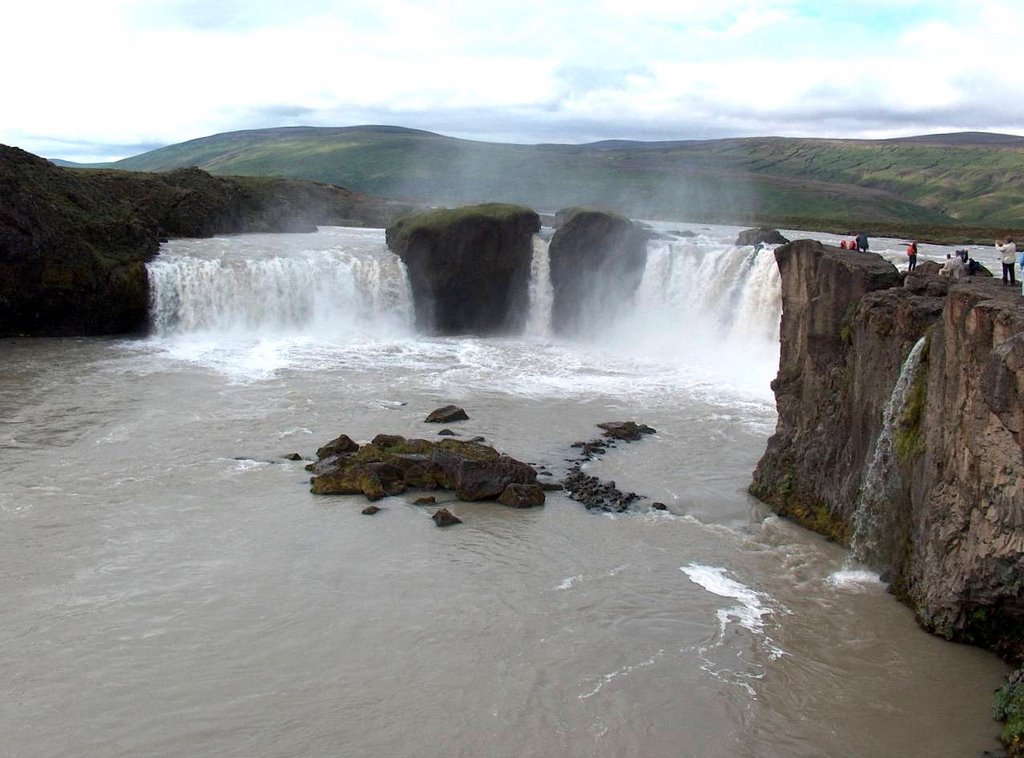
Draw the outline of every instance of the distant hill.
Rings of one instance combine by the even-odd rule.
[[[173,145],[107,165],[137,171],[161,171],[194,165],[216,174],[278,176],[318,180],[375,195],[438,204],[498,201],[526,204],[543,211],[574,205],[598,205],[639,217],[744,223],[767,221],[778,226],[814,223],[841,227],[960,226],[1024,226],[1024,137],[973,132],[884,140],[803,139],[774,137],[670,142],[607,141],[581,145],[525,145],[476,142],[391,125],[330,128],[296,127],[230,132]]]

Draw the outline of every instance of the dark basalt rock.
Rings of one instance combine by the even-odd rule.
[[[642,228],[623,216],[596,210],[573,209],[559,212],[565,219],[551,240],[549,247],[550,268],[554,299],[552,306],[552,329],[561,334],[577,333],[585,329],[596,330],[611,322],[619,311],[631,303],[642,278],[647,256],[646,247],[649,234]]]
[[[736,246],[780,245],[790,242],[777,230],[762,226],[755,229],[750,229],[740,232],[735,243]]]
[[[525,508],[543,505],[545,501],[544,489],[540,485],[534,484],[518,484],[514,483],[506,486],[497,500],[500,504],[517,508]]]
[[[651,506],[652,510],[666,511],[667,507],[664,503],[660,502],[654,502]]]
[[[462,523],[463,521],[444,508],[441,508],[431,516],[432,519],[438,527],[446,527]]]
[[[470,501],[498,498],[510,484],[535,485],[537,473],[530,465],[499,453],[494,448],[476,443],[447,439],[435,442],[419,439],[407,439],[401,436],[381,434],[354,453],[329,455],[313,464],[314,478],[310,481],[313,494],[362,494],[372,500],[403,493],[408,489],[431,490],[440,488],[454,491],[459,500]]]
[[[640,424],[630,421],[624,422],[606,422],[596,425],[604,431],[605,436],[626,441],[635,441],[640,440],[643,435],[650,434],[655,434],[656,430],[644,424]]]
[[[370,505],[362,509],[361,512],[362,515],[375,515],[383,509],[378,506],[374,505]]]
[[[429,414],[424,421],[427,423],[449,423],[462,420],[468,420],[469,418],[465,411],[461,408],[454,405],[448,405],[436,409]]]
[[[437,436],[458,436],[455,432],[451,430],[446,428],[439,431]]]
[[[533,235],[541,229],[539,215],[525,207],[494,203],[428,212],[402,218],[386,229],[387,244],[405,263],[412,289],[416,322],[419,329],[436,334],[489,334],[521,331],[525,324],[528,308],[528,288],[533,247]]]
[[[290,453],[282,456],[284,460],[295,461],[299,461],[303,460],[302,456],[297,453]]]
[[[333,455],[356,453],[359,449],[359,445],[352,440],[348,436],[343,434],[328,443],[317,450],[316,454],[318,459],[322,459]]]
[[[413,505],[431,505],[436,504],[436,498],[433,496],[425,496],[417,498],[413,501]]]
[[[581,450],[582,455],[576,459],[568,459],[571,465],[563,482],[558,488],[566,490],[571,498],[582,503],[589,509],[597,509],[614,512],[623,512],[634,502],[641,497],[635,493],[625,493],[617,489],[615,482],[602,482],[599,478],[585,474],[582,470],[581,464],[607,452],[608,448],[614,447],[620,442],[628,443],[639,440],[643,435],[656,433],[654,429],[646,425],[629,421],[625,422],[606,422],[596,425],[604,430],[607,438],[574,442],[571,447]]]
[[[0,337],[104,334],[142,331],[147,324],[149,287],[145,264],[157,254],[160,240],[172,236],[210,236],[221,233],[314,230],[317,223],[338,223],[345,219],[378,226],[399,208],[340,188],[309,182],[268,178],[214,177],[194,167],[162,174],[63,168],[17,148],[0,145]]]

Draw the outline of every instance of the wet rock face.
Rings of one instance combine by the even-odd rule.
[[[908,276],[904,287],[894,267],[871,254],[847,252],[800,240],[776,250],[783,290],[780,370],[774,384],[780,422],[754,474],[751,492],[779,512],[844,543],[850,540],[860,490],[881,430],[883,413],[911,347],[924,336],[926,349],[912,387],[912,395],[895,434],[894,495],[882,505],[891,533],[877,567],[889,578],[893,591],[910,605],[924,626],[945,636],[991,647],[1011,658],[1024,656],[1024,354],[1024,297],[983,276],[932,291],[927,273]]]
[[[631,303],[640,284],[646,264],[648,232],[625,217],[601,211],[573,209],[561,224],[551,240],[549,248],[550,272],[554,298],[552,309],[552,329],[561,334],[570,334],[602,328]]]
[[[432,211],[402,218],[386,229],[387,246],[402,259],[407,269],[412,289],[417,327],[423,331],[439,334],[490,334],[522,331],[528,314],[528,291],[534,234],[540,230],[540,217],[532,210],[519,206],[499,204],[486,204],[461,208]]]

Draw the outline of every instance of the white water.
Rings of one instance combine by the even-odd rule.
[[[891,558],[885,541],[892,536],[894,502],[899,495],[901,482],[893,437],[907,403],[908,395],[916,376],[926,339],[922,337],[913,347],[904,362],[883,414],[883,422],[869,466],[866,470],[854,516],[854,533],[851,550],[859,560],[876,565]]]
[[[526,328],[526,334],[536,337],[545,337],[549,335],[551,327],[551,316],[554,297],[553,288],[550,276],[549,242],[538,235],[533,236],[533,253],[531,261],[531,276],[529,286],[529,311]]]

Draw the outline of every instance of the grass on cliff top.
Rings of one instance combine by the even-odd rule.
[[[407,240],[416,233],[423,233],[435,235],[461,221],[469,219],[488,219],[500,222],[508,222],[527,214],[534,213],[531,209],[523,206],[501,203],[487,203],[476,205],[432,210],[403,217],[395,222],[394,229],[400,240]]]

